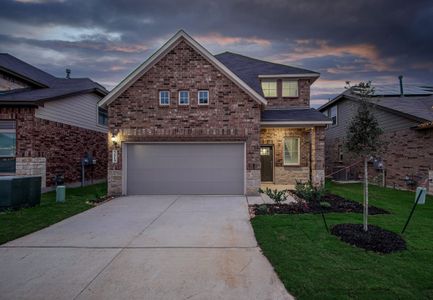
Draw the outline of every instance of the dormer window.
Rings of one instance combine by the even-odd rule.
[[[292,80],[283,80],[282,83],[282,97],[298,97],[298,81]]]
[[[265,97],[277,97],[277,81],[275,80],[269,80],[265,81],[262,81],[261,84],[262,90]]]

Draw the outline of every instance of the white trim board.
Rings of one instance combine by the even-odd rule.
[[[113,101],[145,73],[172,49],[173,49],[182,38],[220,71],[231,80],[240,88],[259,103],[267,105],[266,99],[261,96],[218,60],[207,50],[184,31],[180,30],[144,62],[124,79],[106,96],[97,105],[105,107]]]

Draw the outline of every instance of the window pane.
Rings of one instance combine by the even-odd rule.
[[[0,157],[14,157],[15,155],[16,140],[16,136],[15,132],[11,133],[0,132]]]
[[[198,92],[199,104],[208,104],[209,98],[208,100],[209,95],[208,91],[200,91]]]
[[[298,138],[292,137],[294,138],[285,138],[284,141],[284,150],[283,148],[284,154],[284,164],[299,164],[299,138]]]
[[[275,81],[263,81],[261,82],[262,88],[262,90],[265,97],[277,97],[277,82]]]
[[[285,97],[297,97],[298,95],[298,82],[296,81],[289,81],[285,80],[287,81],[283,81],[282,86],[282,96]]]
[[[336,125],[337,123],[337,107],[336,105],[332,107],[331,106],[330,113],[330,117],[332,120],[332,125]]]
[[[16,158],[0,158],[0,173],[15,173],[16,168],[15,159]]]
[[[106,126],[108,125],[108,114],[107,110],[106,110],[102,108],[98,108],[98,124]]]
[[[189,102],[189,92],[187,91],[183,91],[179,92],[179,103],[182,104],[188,104]]]
[[[163,105],[169,105],[170,100],[170,96],[168,91],[160,91],[159,95],[160,97],[160,104]]]

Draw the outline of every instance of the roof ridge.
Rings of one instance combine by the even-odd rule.
[[[317,72],[307,69],[296,66],[288,65],[280,63],[278,63],[266,60],[248,56],[243,54],[238,53],[229,51],[224,51],[224,52],[214,55],[215,57],[221,55],[225,53],[231,54],[243,57],[249,59],[265,63],[272,64],[280,66],[294,68],[306,71],[313,73],[318,74]]]

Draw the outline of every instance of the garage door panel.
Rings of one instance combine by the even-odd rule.
[[[191,143],[189,144],[127,144],[127,194],[244,194],[244,144],[197,144]]]

